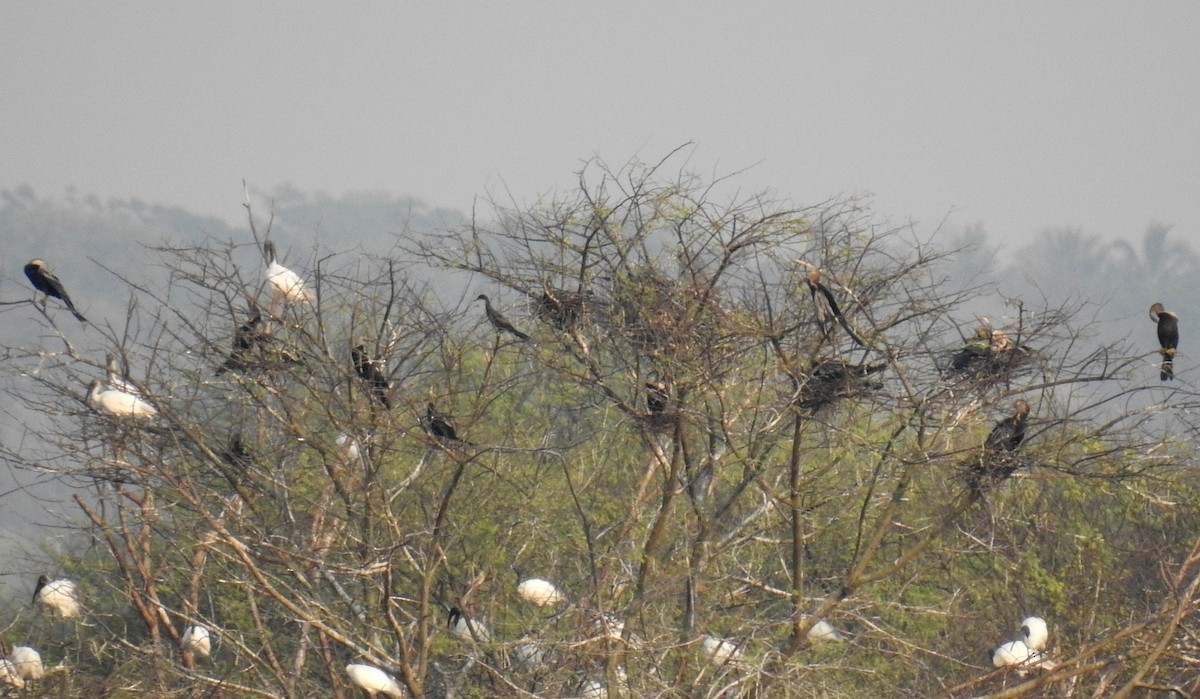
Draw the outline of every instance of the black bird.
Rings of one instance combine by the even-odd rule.
[[[645,381],[647,407],[651,415],[657,416],[666,413],[670,406],[670,395],[666,384],[656,381]]]
[[[497,311],[493,308],[487,295],[481,293],[476,300],[482,300],[485,305],[485,313],[489,321],[497,330],[509,333],[515,336],[521,340],[530,340],[529,336],[517,329],[505,318]]]
[[[458,442],[462,441],[458,436],[455,428],[451,422],[447,414],[439,412],[432,401],[428,401],[426,415],[422,422],[424,427],[429,434],[435,438]]]
[[[1177,348],[1179,339],[1178,318],[1175,313],[1166,311],[1162,303],[1154,303],[1150,309],[1150,316],[1157,321],[1157,334],[1160,345],[1160,353],[1163,357],[1160,372],[1160,381],[1174,380],[1173,361]]]
[[[808,265],[812,268],[805,280],[813,300],[819,325],[825,338],[830,339],[834,321],[841,325],[850,338],[861,347],[867,347],[863,341],[854,331],[845,318],[832,293],[820,280],[821,272],[816,266]]]
[[[78,312],[59,279],[45,267],[45,262],[40,259],[34,259],[24,266],[24,273],[36,290],[46,294],[47,298],[52,296],[61,300],[81,323],[87,323],[86,318]]]
[[[386,372],[386,363],[384,359],[370,357],[364,343],[361,341],[351,348],[352,363],[357,374],[367,383],[376,399],[388,410],[392,408],[388,393],[392,386],[392,383]]]
[[[261,312],[255,306],[252,316],[235,330],[230,356],[215,370],[218,376],[229,370],[240,371],[248,366],[247,357],[256,343],[263,340],[267,334],[261,326],[262,322]]]
[[[1013,414],[997,423],[985,441],[984,446],[985,450],[1013,452],[1024,442],[1026,423],[1031,408],[1025,400],[1020,400],[1015,401]]]

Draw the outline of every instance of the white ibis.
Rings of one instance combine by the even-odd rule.
[[[1026,646],[1033,651],[1045,651],[1048,640],[1048,628],[1044,619],[1034,616],[1024,619],[1021,623],[1021,629],[1022,639]]]
[[[266,279],[273,288],[273,293],[276,299],[284,300],[290,302],[313,302],[315,297],[300,276],[277,262],[274,242],[268,241],[263,244],[264,254],[268,263],[266,271]]]
[[[719,666],[730,664],[735,664],[741,661],[743,657],[742,651],[733,641],[721,639],[707,635],[702,637],[702,644],[705,654],[714,665]]]
[[[13,662],[7,658],[0,658],[0,684],[4,684],[12,686],[18,689],[25,688],[25,681],[19,674]]]
[[[47,299],[53,297],[60,299],[81,323],[87,323],[86,318],[80,313],[76,309],[60,280],[46,268],[44,260],[34,259],[24,266],[25,274],[35,289],[45,294]]]
[[[1002,644],[992,651],[992,663],[995,668],[1018,667],[1017,674],[1023,677],[1028,674],[1024,666],[1031,660],[1032,654],[1027,645],[1021,640],[1014,640]]]
[[[87,396],[88,402],[113,416],[138,420],[148,420],[153,418],[157,413],[156,409],[149,403],[133,394],[112,388],[102,390],[101,383],[98,379],[91,382]]]
[[[845,637],[832,626],[828,621],[821,619],[816,622],[809,630],[807,634],[808,640],[812,642],[837,642],[844,641]]]
[[[40,680],[45,676],[44,668],[40,654],[30,646],[17,646],[12,649],[10,658],[18,676],[22,679],[28,681]]]
[[[181,638],[181,645],[182,649],[199,657],[208,657],[211,652],[211,635],[209,629],[203,625],[193,625],[187,627],[184,631]]]
[[[357,440],[347,434],[342,433],[334,440],[338,448],[337,453],[342,462],[348,464],[358,461],[360,451]]]
[[[448,616],[447,625],[453,635],[463,641],[473,641],[486,642],[490,640],[490,631],[482,621],[468,618],[464,612],[458,607],[451,607]]]
[[[528,602],[539,607],[558,604],[566,600],[565,595],[558,590],[554,584],[546,580],[538,578],[532,578],[520,582],[517,588],[518,594]]]
[[[118,391],[125,392],[140,398],[142,393],[130,382],[124,378],[124,375],[115,356],[111,354],[106,354],[107,383],[109,387]]]
[[[358,663],[352,663],[347,665],[345,669],[352,682],[367,693],[372,698],[379,694],[387,696],[400,698],[404,696],[403,690],[396,680],[382,670],[370,665]]]
[[[44,575],[40,575],[34,591],[33,600],[34,604],[42,606],[55,615],[64,618],[75,617],[79,612],[79,605],[75,597],[75,583],[66,579],[50,580]]]

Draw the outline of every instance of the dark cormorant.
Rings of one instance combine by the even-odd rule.
[[[451,441],[461,441],[447,414],[439,412],[432,401],[428,401],[426,414],[422,422],[425,429],[432,436],[439,439],[443,439]]]
[[[1157,334],[1160,345],[1160,352],[1163,357],[1160,372],[1160,381],[1174,380],[1173,361],[1177,348],[1179,339],[1178,318],[1175,313],[1166,311],[1162,303],[1154,303],[1150,309],[1151,317],[1157,321]]]
[[[45,263],[40,259],[34,259],[24,266],[24,273],[36,290],[46,294],[47,298],[52,296],[61,300],[81,323],[87,323],[86,318],[78,312],[59,279],[45,267]]]
[[[351,348],[352,363],[357,374],[367,383],[376,399],[387,409],[391,410],[391,404],[388,393],[393,384],[386,372],[386,364],[383,358],[373,358],[368,355],[364,342],[360,342]]]
[[[984,446],[985,450],[1013,452],[1024,442],[1026,423],[1031,408],[1025,400],[1020,400],[1015,401],[1013,414],[997,423],[985,441]]]
[[[840,324],[851,339],[862,348],[867,347],[850,326],[829,289],[820,280],[822,275],[818,267],[810,265],[811,270],[805,279],[814,303],[817,318],[823,334],[826,339],[831,339],[830,335],[835,321]]]

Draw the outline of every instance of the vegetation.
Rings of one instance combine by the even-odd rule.
[[[1192,436],[1196,403],[1181,354],[1177,382],[1161,385],[1151,324],[1140,319],[1135,344],[1097,339],[1078,300],[1049,303],[1041,292],[1007,300],[945,280],[960,258],[923,241],[911,229],[879,227],[854,200],[797,208],[671,169],[671,157],[656,165],[587,163],[576,190],[531,206],[494,205],[488,215],[427,234],[407,233],[385,255],[333,254],[278,261],[300,275],[312,295],[271,293],[259,250],[279,233],[248,204],[249,231],[227,241],[159,244],[154,267],[126,268],[127,320],[119,330],[97,322],[105,349],[95,356],[76,341],[80,325],[52,303],[37,313],[44,331],[6,347],[13,399],[47,417],[0,446],[9,466],[73,484],[84,523],[60,574],[78,582],[81,618],[55,619],[28,609],[26,596],[9,607],[5,637],[38,646],[49,672],[40,685],[57,696],[356,696],[346,664],[381,667],[411,696],[852,697],[955,697],[1196,695],[1200,544]],[[87,385],[106,376],[105,350],[157,415],[149,420],[109,414],[84,402]],[[989,649],[1018,637],[1021,621],[1034,614],[1050,623],[1045,667],[993,669]],[[532,577],[551,581],[567,600],[538,606],[522,598],[517,584]],[[1029,404],[1021,439],[985,440],[1021,399]],[[211,656],[180,650],[184,628],[199,624],[211,631]],[[473,300],[478,292],[529,341],[504,330]],[[369,669],[354,674],[391,687]]]

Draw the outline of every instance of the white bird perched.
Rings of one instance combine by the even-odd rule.
[[[0,658],[0,684],[6,684],[22,690],[25,685],[25,680],[21,677],[12,661],[7,658]]]
[[[40,575],[34,591],[33,599],[34,605],[40,605],[48,609],[52,614],[65,618],[75,617],[79,612],[79,605],[75,597],[75,585],[72,581],[65,579],[51,581],[44,575]]]
[[[112,388],[105,390],[101,389],[101,383],[98,379],[91,382],[87,398],[88,402],[110,414],[118,417],[142,420],[152,419],[157,413],[156,409],[150,404],[136,395]]]
[[[44,676],[44,668],[39,652],[28,646],[14,646],[10,655],[11,661],[19,677],[25,680],[41,680]]]
[[[337,445],[339,458],[345,463],[357,462],[360,452],[357,440],[351,437],[347,434],[343,433],[338,436],[335,440],[335,444]]]
[[[358,663],[352,663],[347,665],[345,669],[351,680],[355,685],[367,692],[370,697],[374,697],[378,694],[399,698],[404,696],[403,690],[396,680],[382,670],[370,665]]]
[[[743,657],[741,649],[733,641],[721,639],[707,635],[702,637],[702,643],[705,654],[714,665],[721,666],[728,664],[735,664],[741,661]]]
[[[1048,628],[1044,619],[1034,616],[1029,616],[1021,622],[1021,628],[1022,640],[1028,648],[1034,651],[1042,651],[1046,649],[1048,638]]]
[[[141,393],[132,383],[125,379],[115,356],[110,353],[106,355],[107,382],[108,386],[118,391],[125,392],[140,398]]]
[[[557,604],[566,600],[565,595],[560,592],[552,582],[538,578],[532,578],[520,582],[517,588],[517,593],[527,601],[539,607]]]
[[[208,657],[211,652],[211,635],[209,629],[203,625],[193,625],[187,627],[183,633],[180,642],[182,649],[195,655],[201,657]]]
[[[608,695],[607,689],[604,684],[596,680],[585,680],[579,687],[580,699],[607,699]]]
[[[808,640],[812,642],[837,642],[844,641],[845,637],[834,628],[828,621],[821,619],[816,622],[810,629],[807,634]]]
[[[464,641],[476,641],[485,642],[490,640],[490,632],[485,624],[481,620],[470,619],[457,607],[452,607],[448,615],[448,627],[453,635],[457,638]]]
[[[1028,673],[1024,666],[1031,660],[1032,655],[1030,650],[1022,640],[1014,640],[1002,644],[993,650],[991,655],[993,666],[997,668],[1010,667],[1014,666],[1018,667],[1018,674],[1023,677]]]
[[[275,298],[291,302],[313,302],[315,298],[300,276],[291,270],[279,264],[276,260],[276,250],[273,242],[268,241],[263,244],[264,254],[268,263],[266,271],[266,278],[268,282],[274,289],[273,293]]]

